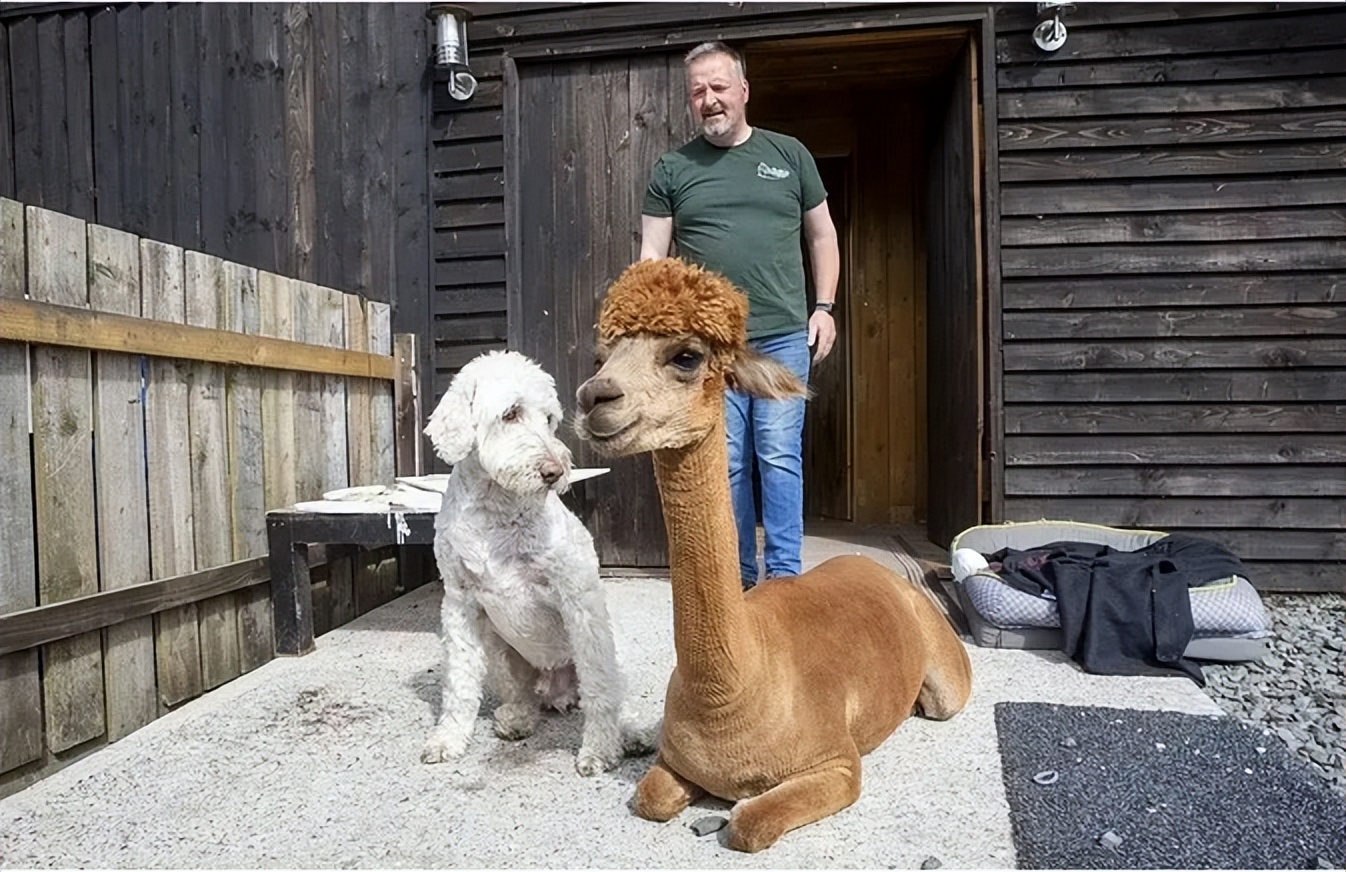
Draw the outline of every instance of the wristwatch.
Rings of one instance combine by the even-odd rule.
[[[831,313],[834,307],[834,302],[827,302],[819,301],[815,303],[815,310]]]

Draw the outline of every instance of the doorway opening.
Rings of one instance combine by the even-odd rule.
[[[806,420],[804,460],[807,522],[837,521],[863,525],[917,524],[927,526],[930,540],[946,544],[955,532],[980,521],[987,460],[983,449],[985,324],[980,205],[981,171],[976,36],[961,26],[772,40],[743,45],[751,90],[748,116],[752,124],[798,137],[815,156],[826,188],[842,251],[837,344],[831,356],[812,370],[814,394]]]

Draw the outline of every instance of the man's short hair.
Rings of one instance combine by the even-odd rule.
[[[729,57],[735,66],[735,71],[740,79],[746,81],[746,67],[742,55],[736,50],[725,43],[718,41],[708,41],[700,44],[689,51],[684,58],[684,66],[689,66],[695,60],[703,56],[714,54],[723,54]]]

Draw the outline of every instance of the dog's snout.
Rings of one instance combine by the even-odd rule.
[[[620,399],[624,394],[620,387],[611,378],[597,376],[585,382],[577,392],[577,401],[581,410],[586,413],[591,412],[596,405]]]
[[[563,475],[565,471],[564,466],[558,461],[549,459],[542,462],[539,467],[539,474],[545,484],[549,486],[555,484]]]

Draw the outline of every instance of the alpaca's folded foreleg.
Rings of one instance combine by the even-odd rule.
[[[747,852],[756,852],[771,846],[785,833],[833,814],[853,804],[860,795],[860,758],[857,750],[853,757],[837,760],[832,766],[792,778],[757,796],[739,802],[731,813],[728,842],[731,849]]]
[[[479,709],[486,666],[478,630],[479,606],[447,577],[441,615],[443,650],[443,667],[441,709],[436,726],[429,736],[422,750],[422,762],[437,763],[461,757],[466,750]]]
[[[639,817],[649,820],[663,822],[671,819],[682,812],[693,802],[706,794],[704,789],[679,775],[667,766],[660,756],[638,784],[633,808]]]

